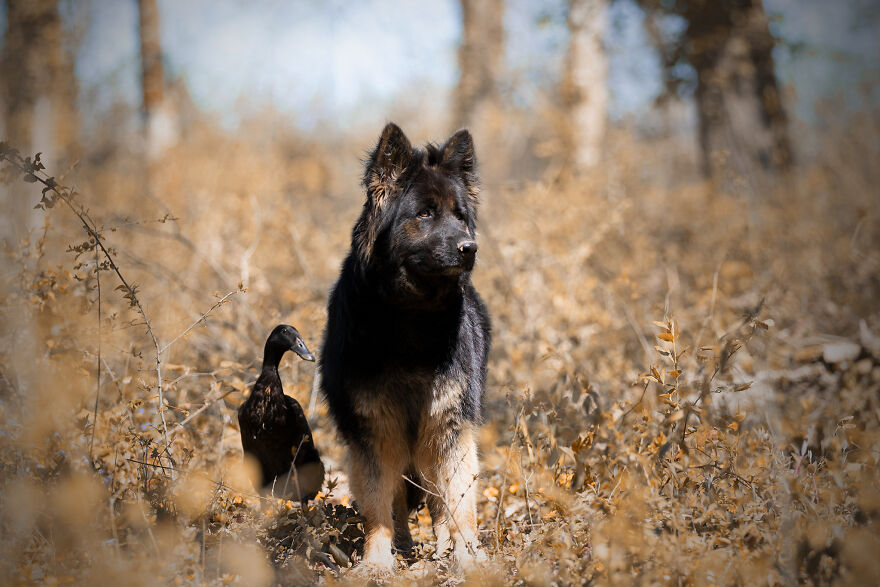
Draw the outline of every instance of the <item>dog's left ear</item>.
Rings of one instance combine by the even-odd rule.
[[[473,140],[471,135],[467,129],[460,129],[446,143],[442,149],[441,165],[447,169],[459,175],[465,184],[469,195],[475,205],[479,190],[477,172],[477,165]]]

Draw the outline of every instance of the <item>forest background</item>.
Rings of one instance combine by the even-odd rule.
[[[13,582],[96,581],[271,584],[351,578],[362,544],[362,522],[347,495],[341,447],[321,399],[312,393],[313,365],[290,359],[283,364],[284,389],[305,407],[330,473],[323,495],[308,507],[258,496],[244,478],[235,412],[256,376],[266,335],[277,322],[292,323],[317,350],[326,316],[325,303],[364,198],[359,182],[361,160],[387,120],[398,122],[416,143],[442,139],[464,125],[474,133],[483,181],[475,280],[493,316],[494,336],[481,437],[480,528],[491,562],[468,579],[504,583],[584,582],[859,583],[878,577],[880,494],[880,253],[878,170],[880,155],[880,11],[875,3],[766,0],[577,0],[537,3],[515,0],[344,3],[7,0],[0,5],[0,246],[0,575]],[[431,584],[460,580],[435,551],[425,511],[411,517],[420,555],[401,577]]]

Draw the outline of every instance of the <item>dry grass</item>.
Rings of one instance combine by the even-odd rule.
[[[664,147],[619,135],[607,166],[588,180],[562,182],[554,174],[542,181],[486,186],[481,214],[481,253],[475,279],[492,312],[495,333],[483,431],[480,524],[492,562],[471,579],[502,583],[721,583],[866,582],[878,575],[880,500],[880,316],[877,305],[880,234],[876,202],[877,122],[869,119],[827,145],[827,156],[760,194],[746,182],[732,193],[665,175],[682,163]],[[7,242],[0,307],[2,326],[0,397],[1,574],[15,582],[56,580],[199,583],[299,583],[353,577],[346,569],[362,540],[361,522],[347,501],[341,467],[344,455],[320,401],[311,410],[317,443],[330,464],[328,495],[303,513],[296,504],[258,498],[243,480],[235,410],[256,375],[264,336],[277,322],[292,322],[316,348],[325,317],[325,297],[341,262],[362,197],[357,187],[357,158],[373,137],[340,145],[312,144],[254,121],[247,132],[227,133],[200,121],[147,172],[136,157],[119,148],[86,158],[68,179],[149,318],[160,349],[162,387],[166,409],[160,410],[154,344],[107,266],[100,272],[101,323],[93,246],[74,215],[62,206],[34,212],[38,225],[21,242]],[[430,526],[422,513],[412,520],[423,556],[402,578],[421,583],[457,582],[453,572],[433,557]],[[288,358],[283,367],[286,392],[310,407],[313,366]],[[29,207],[39,201],[39,187],[31,186]],[[233,294],[200,320],[223,296]]]

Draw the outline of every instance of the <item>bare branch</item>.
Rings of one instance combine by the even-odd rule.
[[[93,445],[97,422],[99,403],[101,389],[102,339],[101,322],[102,318],[101,297],[100,274],[99,258],[98,249],[95,247],[95,273],[97,288],[97,311],[98,333],[97,364],[97,385],[92,427],[89,445],[89,459],[93,464]]]
[[[26,180],[33,182],[38,182],[44,186],[44,200],[46,192],[52,192],[57,198],[64,202],[71,211],[79,220],[84,230],[95,242],[95,246],[99,248],[126,291],[131,304],[138,310],[144,320],[146,328],[155,348],[156,374],[159,404],[159,413],[162,424],[162,433],[166,443],[168,443],[164,396],[161,369],[161,354],[158,341],[149,319],[134,289],[125,278],[106,246],[95,223],[91,219],[86,211],[80,207],[75,206],[71,198],[73,190],[57,183],[54,178],[41,171],[42,165],[37,166],[21,157],[17,150],[10,148],[4,143],[0,149],[0,159],[5,160],[25,175]],[[34,162],[38,163],[38,155]]]
[[[181,333],[165,345],[159,350],[159,355],[164,354],[167,349],[180,339],[190,332],[195,327],[207,318],[208,315],[214,310],[226,302],[227,299],[234,295],[245,290],[234,290],[226,294]]]
[[[172,440],[176,435],[176,434],[183,430],[187,423],[188,423],[211,406],[220,401],[236,390],[235,389],[231,389],[215,398],[206,401],[203,406],[193,412],[182,421],[178,423],[176,428],[171,433]]]

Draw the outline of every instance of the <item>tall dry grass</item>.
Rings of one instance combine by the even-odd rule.
[[[488,181],[482,196],[479,263],[474,277],[493,315],[494,334],[481,445],[480,528],[491,562],[480,571],[482,581],[536,583],[706,583],[862,582],[878,575],[880,360],[878,291],[877,120],[869,118],[826,138],[820,154],[787,177],[760,184],[748,177],[724,189],[678,175],[691,161],[677,142],[640,140],[624,129],[613,134],[604,166],[586,179],[563,179],[552,159],[542,180]],[[353,575],[347,569],[362,542],[362,523],[348,501],[341,466],[345,456],[322,404],[311,397],[313,365],[289,359],[282,365],[285,390],[307,407],[330,471],[325,495],[305,511],[288,502],[257,497],[244,480],[235,411],[256,375],[265,334],[278,322],[294,323],[314,348],[320,340],[326,295],[348,246],[349,232],[361,204],[357,159],[375,137],[317,142],[279,131],[276,122],[257,118],[233,133],[200,119],[189,124],[180,143],[147,166],[129,144],[98,144],[60,182],[78,192],[71,203],[33,212],[34,226],[6,244],[1,294],[0,467],[0,573],[12,581],[303,583]],[[413,518],[421,558],[402,576],[417,582],[444,582],[455,574],[435,552],[424,512]],[[87,212],[99,239],[133,291],[123,286],[73,211]],[[27,191],[28,208],[41,200],[39,181]],[[22,174],[5,165],[4,182],[20,182]]]

